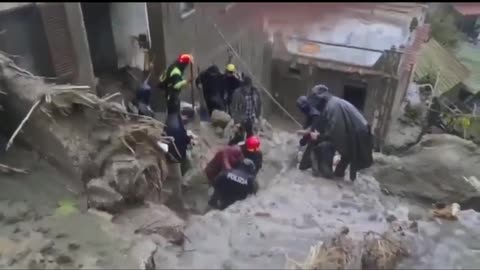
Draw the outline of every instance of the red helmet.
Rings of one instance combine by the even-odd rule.
[[[191,63],[193,59],[192,55],[188,54],[180,54],[178,58],[178,62],[182,64],[189,64]]]
[[[256,151],[260,148],[260,139],[256,136],[251,136],[246,139],[245,143],[247,151],[255,152]]]

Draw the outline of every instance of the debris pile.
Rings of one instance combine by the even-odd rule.
[[[364,239],[362,257],[361,256],[362,269],[395,269],[400,260],[408,256],[409,252],[403,242],[395,236],[394,232],[388,231],[380,235],[373,232],[366,233]]]
[[[363,241],[355,242],[349,235],[349,229],[345,226],[338,234],[329,241],[325,243],[321,243],[316,246],[311,247],[310,252],[305,261],[302,263],[297,262],[287,257],[288,264],[286,269],[294,269],[296,270],[305,269],[394,269],[401,260],[410,255],[404,242],[397,237],[397,232],[391,229],[381,235],[370,231],[365,234]]]
[[[60,147],[72,161],[73,166],[79,168],[88,191],[92,191],[89,201],[91,206],[115,213],[124,202],[137,202],[160,197],[162,182],[166,176],[165,153],[159,143],[167,143],[171,138],[163,136],[163,124],[155,119],[129,113],[123,103],[111,101],[121,93],[114,93],[102,98],[89,91],[89,86],[61,85],[46,84],[41,78],[20,71],[11,60],[6,60],[2,57],[0,65],[9,93],[26,103],[32,105],[12,135],[7,145],[7,149],[11,146],[20,131],[24,131],[21,136],[25,136],[24,125],[29,126],[29,133],[47,134],[46,142],[39,140],[35,142],[33,134],[29,141],[32,144],[51,144],[59,141]],[[51,153],[51,157],[59,159],[59,153]],[[24,91],[30,91],[29,86],[35,94],[27,95]]]

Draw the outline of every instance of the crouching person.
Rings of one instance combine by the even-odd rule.
[[[204,171],[208,179],[210,185],[214,185],[213,184],[216,178],[222,171],[231,169],[244,159],[243,154],[239,146],[236,145],[232,146],[226,146],[219,150],[205,168]]]
[[[254,162],[249,159],[243,159],[243,161],[237,164],[237,166],[229,170],[225,170],[216,177],[213,187],[214,187],[214,192],[209,202],[210,206],[217,209],[223,210],[235,202],[246,198],[250,194],[255,194],[258,189],[258,185],[256,181],[256,170]]]
[[[262,167],[263,161],[263,154],[261,150],[260,149],[260,141],[259,137],[255,136],[251,136],[246,139],[244,144],[241,147],[244,157],[253,161],[256,169],[255,170],[255,171],[256,176]]]

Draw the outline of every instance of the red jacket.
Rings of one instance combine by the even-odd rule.
[[[216,177],[216,176],[224,170],[228,170],[235,166],[238,162],[242,161],[244,157],[240,147],[236,145],[232,146],[227,146],[218,151],[213,158],[207,165],[204,170],[205,173],[211,185]]]

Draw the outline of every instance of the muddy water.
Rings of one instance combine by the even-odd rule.
[[[286,256],[299,261],[305,258],[311,245],[329,239],[341,226],[348,226],[355,239],[361,239],[367,230],[382,232],[388,227],[387,217],[394,216],[399,220],[418,219],[418,233],[408,232],[412,256],[402,262],[401,268],[456,269],[477,268],[480,263],[478,252],[480,248],[480,215],[472,211],[462,211],[458,222],[449,222],[430,219],[428,212],[424,207],[396,198],[383,196],[375,179],[364,174],[353,184],[348,181],[338,182],[312,177],[309,172],[301,172],[292,168],[292,160],[295,156],[297,139],[293,136],[276,132],[272,141],[264,141],[265,163],[259,178],[261,189],[257,195],[236,203],[224,211],[211,211],[203,215],[193,215],[187,222],[185,233],[188,238],[184,251],[169,247],[159,247],[154,256],[157,268],[184,268],[231,269],[235,268],[280,269],[285,266]],[[138,259],[131,256],[132,247],[151,244],[133,236],[109,221],[82,211],[83,199],[78,195],[80,188],[30,152],[17,150],[8,153],[1,162],[31,169],[31,173],[27,175],[0,176],[2,187],[0,191],[0,209],[3,215],[16,215],[21,217],[12,222],[1,219],[0,236],[20,242],[39,233],[45,238],[54,242],[53,256],[68,255],[73,261],[62,268],[138,268],[142,266]],[[80,212],[64,217],[53,215],[59,201],[66,199],[77,202]],[[189,192],[200,202],[206,200],[206,187],[193,184]],[[35,215],[22,215],[26,206]],[[80,248],[73,250],[68,249],[72,243]],[[0,249],[5,248],[4,240],[0,242]],[[19,267],[23,264],[12,264],[11,268]],[[0,265],[6,267],[1,256]]]

